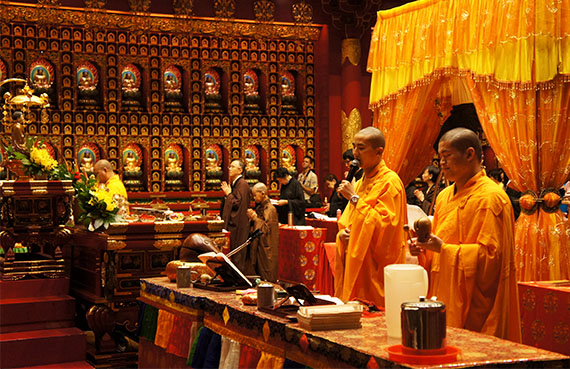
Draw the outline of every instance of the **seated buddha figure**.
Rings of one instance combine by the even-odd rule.
[[[181,172],[181,167],[179,164],[178,159],[174,153],[175,152],[170,152],[169,156],[167,158],[167,172]]]
[[[45,89],[49,88],[48,80],[47,77],[44,72],[44,69],[40,68],[39,68],[33,78],[33,83],[35,88],[40,89]]]
[[[296,170],[295,166],[293,165],[292,158],[288,152],[287,151],[283,151],[282,153],[281,160],[281,165],[285,168],[291,173],[294,173]]]
[[[220,166],[218,164],[218,159],[215,154],[211,151],[208,151],[206,155],[206,170],[209,172],[216,172],[221,170]]]
[[[81,157],[80,164],[80,171],[88,175],[93,173],[93,158],[90,152],[85,152],[85,154]]]
[[[134,172],[139,172],[141,167],[137,166],[137,159],[134,155],[132,151],[129,151],[126,156],[124,161],[124,165],[125,171]]]
[[[246,168],[245,166],[246,171],[259,171],[259,167],[256,164],[256,159],[251,152],[247,152],[245,156],[245,160]]]
[[[78,86],[80,90],[94,90],[95,86],[93,82],[93,79],[89,73],[85,70],[83,70],[80,77],[78,82]]]
[[[136,84],[135,80],[133,78],[131,73],[125,73],[125,75],[122,82],[122,90],[128,92],[133,91],[137,91]]]

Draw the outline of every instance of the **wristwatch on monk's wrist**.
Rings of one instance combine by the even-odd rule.
[[[358,195],[354,195],[350,198],[350,202],[354,205],[356,205],[360,197]]]

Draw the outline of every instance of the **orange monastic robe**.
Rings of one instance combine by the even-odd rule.
[[[405,234],[402,227],[407,223],[406,197],[404,187],[398,175],[387,167],[383,160],[377,166],[376,174],[371,177],[365,176],[356,183],[355,190],[360,199],[356,205],[349,203],[345,209],[339,221],[339,230],[350,227],[350,236],[348,245],[344,246],[337,237],[337,246],[335,264],[335,295],[343,300],[351,300],[355,298],[363,299],[374,303],[378,306],[384,306],[384,266],[405,261]]]
[[[455,194],[455,184],[443,190],[438,197],[433,224],[433,233],[444,241],[440,253],[428,253],[426,263],[430,276],[429,296],[435,296],[447,305],[447,325],[472,330],[518,342],[521,341],[520,319],[514,256],[514,219],[512,207],[507,194],[482,171],[467,182],[464,188]]]

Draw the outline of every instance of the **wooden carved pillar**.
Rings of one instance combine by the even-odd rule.
[[[343,152],[351,148],[354,135],[362,128],[362,121],[360,111],[359,112],[361,97],[361,50],[360,39],[352,38],[347,38],[342,41],[342,62],[341,79],[342,91],[341,95],[342,119],[341,123],[342,135],[342,139],[341,148]]]

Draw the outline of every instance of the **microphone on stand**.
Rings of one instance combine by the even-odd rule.
[[[348,174],[346,178],[347,182],[351,182],[356,174],[360,168],[360,161],[357,159],[353,159],[355,160],[352,160]]]
[[[244,243],[233,250],[226,255],[229,258],[246,247],[255,239],[263,234],[262,230],[256,229]]]

